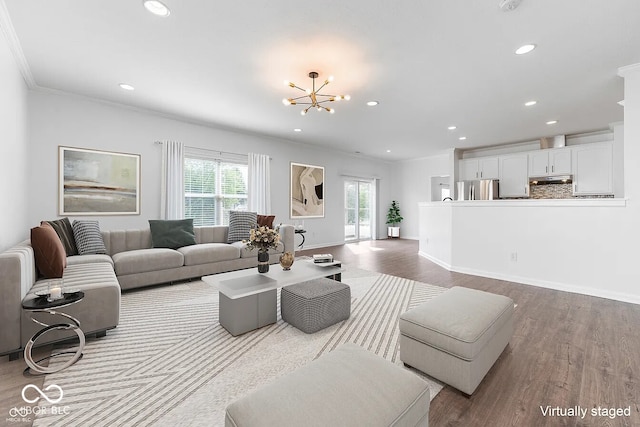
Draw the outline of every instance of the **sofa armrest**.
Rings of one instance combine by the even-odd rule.
[[[290,252],[294,254],[296,249],[295,244],[295,229],[293,225],[285,224],[279,226],[280,239],[284,246],[284,252]]]

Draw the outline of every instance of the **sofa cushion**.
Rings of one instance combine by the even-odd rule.
[[[273,228],[273,222],[275,218],[275,215],[262,215],[258,214],[257,217],[257,222],[258,226],[267,226],[265,227]]]
[[[31,242],[34,252],[36,266],[41,275],[47,278],[61,278],[67,264],[66,257],[66,252],[63,245],[54,228],[45,222],[42,226],[31,228]]]
[[[85,264],[92,264],[98,262],[109,263],[113,267],[113,262],[112,258],[108,255],[104,254],[88,254],[86,255],[78,255],[67,257],[67,266]]]
[[[78,250],[78,254],[82,255],[89,254],[105,254],[107,253],[102,236],[100,232],[99,224],[97,220],[75,220],[73,223],[73,230],[74,236]]]
[[[227,243],[232,243],[244,240],[248,240],[250,236],[250,230],[257,227],[257,212],[229,211],[229,224],[228,239]]]
[[[193,223],[193,218],[179,220],[149,220],[153,248],[166,248],[175,249],[186,246],[196,244]]]
[[[240,258],[240,250],[238,247],[224,243],[206,243],[179,248],[178,251],[184,255],[184,266],[197,265],[232,260]]]
[[[58,220],[46,221],[42,221],[41,224],[45,222],[52,226],[58,235],[65,249],[67,256],[77,255],[78,253],[72,226],[68,218],[66,217]]]
[[[114,267],[117,276],[123,275],[162,270],[180,267],[184,265],[184,259],[183,254],[175,250],[164,248],[153,248],[149,249],[144,249],[121,252],[113,255]]]

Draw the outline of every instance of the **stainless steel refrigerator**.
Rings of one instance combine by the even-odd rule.
[[[475,180],[473,181],[460,181],[456,183],[456,200],[493,200],[499,198],[499,180]]]

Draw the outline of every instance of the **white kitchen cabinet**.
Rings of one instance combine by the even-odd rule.
[[[501,156],[499,158],[500,167],[499,190],[499,194],[500,198],[513,197],[529,197],[529,183],[527,171],[528,157],[526,153],[522,154],[517,154]]]
[[[545,149],[529,152],[529,170],[528,175],[531,177],[535,177],[555,175],[563,175],[572,173],[572,147],[565,147],[567,148]]]
[[[459,164],[460,176],[460,180],[469,180],[492,179],[499,179],[499,159],[496,157],[486,157],[482,158],[462,159]]]
[[[591,144],[577,145],[573,147],[573,175],[574,195],[608,195],[613,194],[613,144],[609,142]]]

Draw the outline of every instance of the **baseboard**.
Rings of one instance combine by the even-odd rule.
[[[631,294],[603,290],[557,282],[534,279],[526,277],[511,275],[482,270],[453,266],[423,252],[419,252],[419,255],[450,271],[471,275],[501,280],[549,289],[602,298],[618,301],[636,304],[640,304],[640,296]]]
[[[440,260],[424,252],[420,251],[419,250],[419,255],[425,258],[446,269],[451,271],[452,270],[452,266],[451,265]]]
[[[327,243],[313,245],[309,245],[305,244],[302,249],[296,246],[296,252],[304,250],[318,249],[335,246],[341,246],[345,244],[344,240],[339,242]]]

